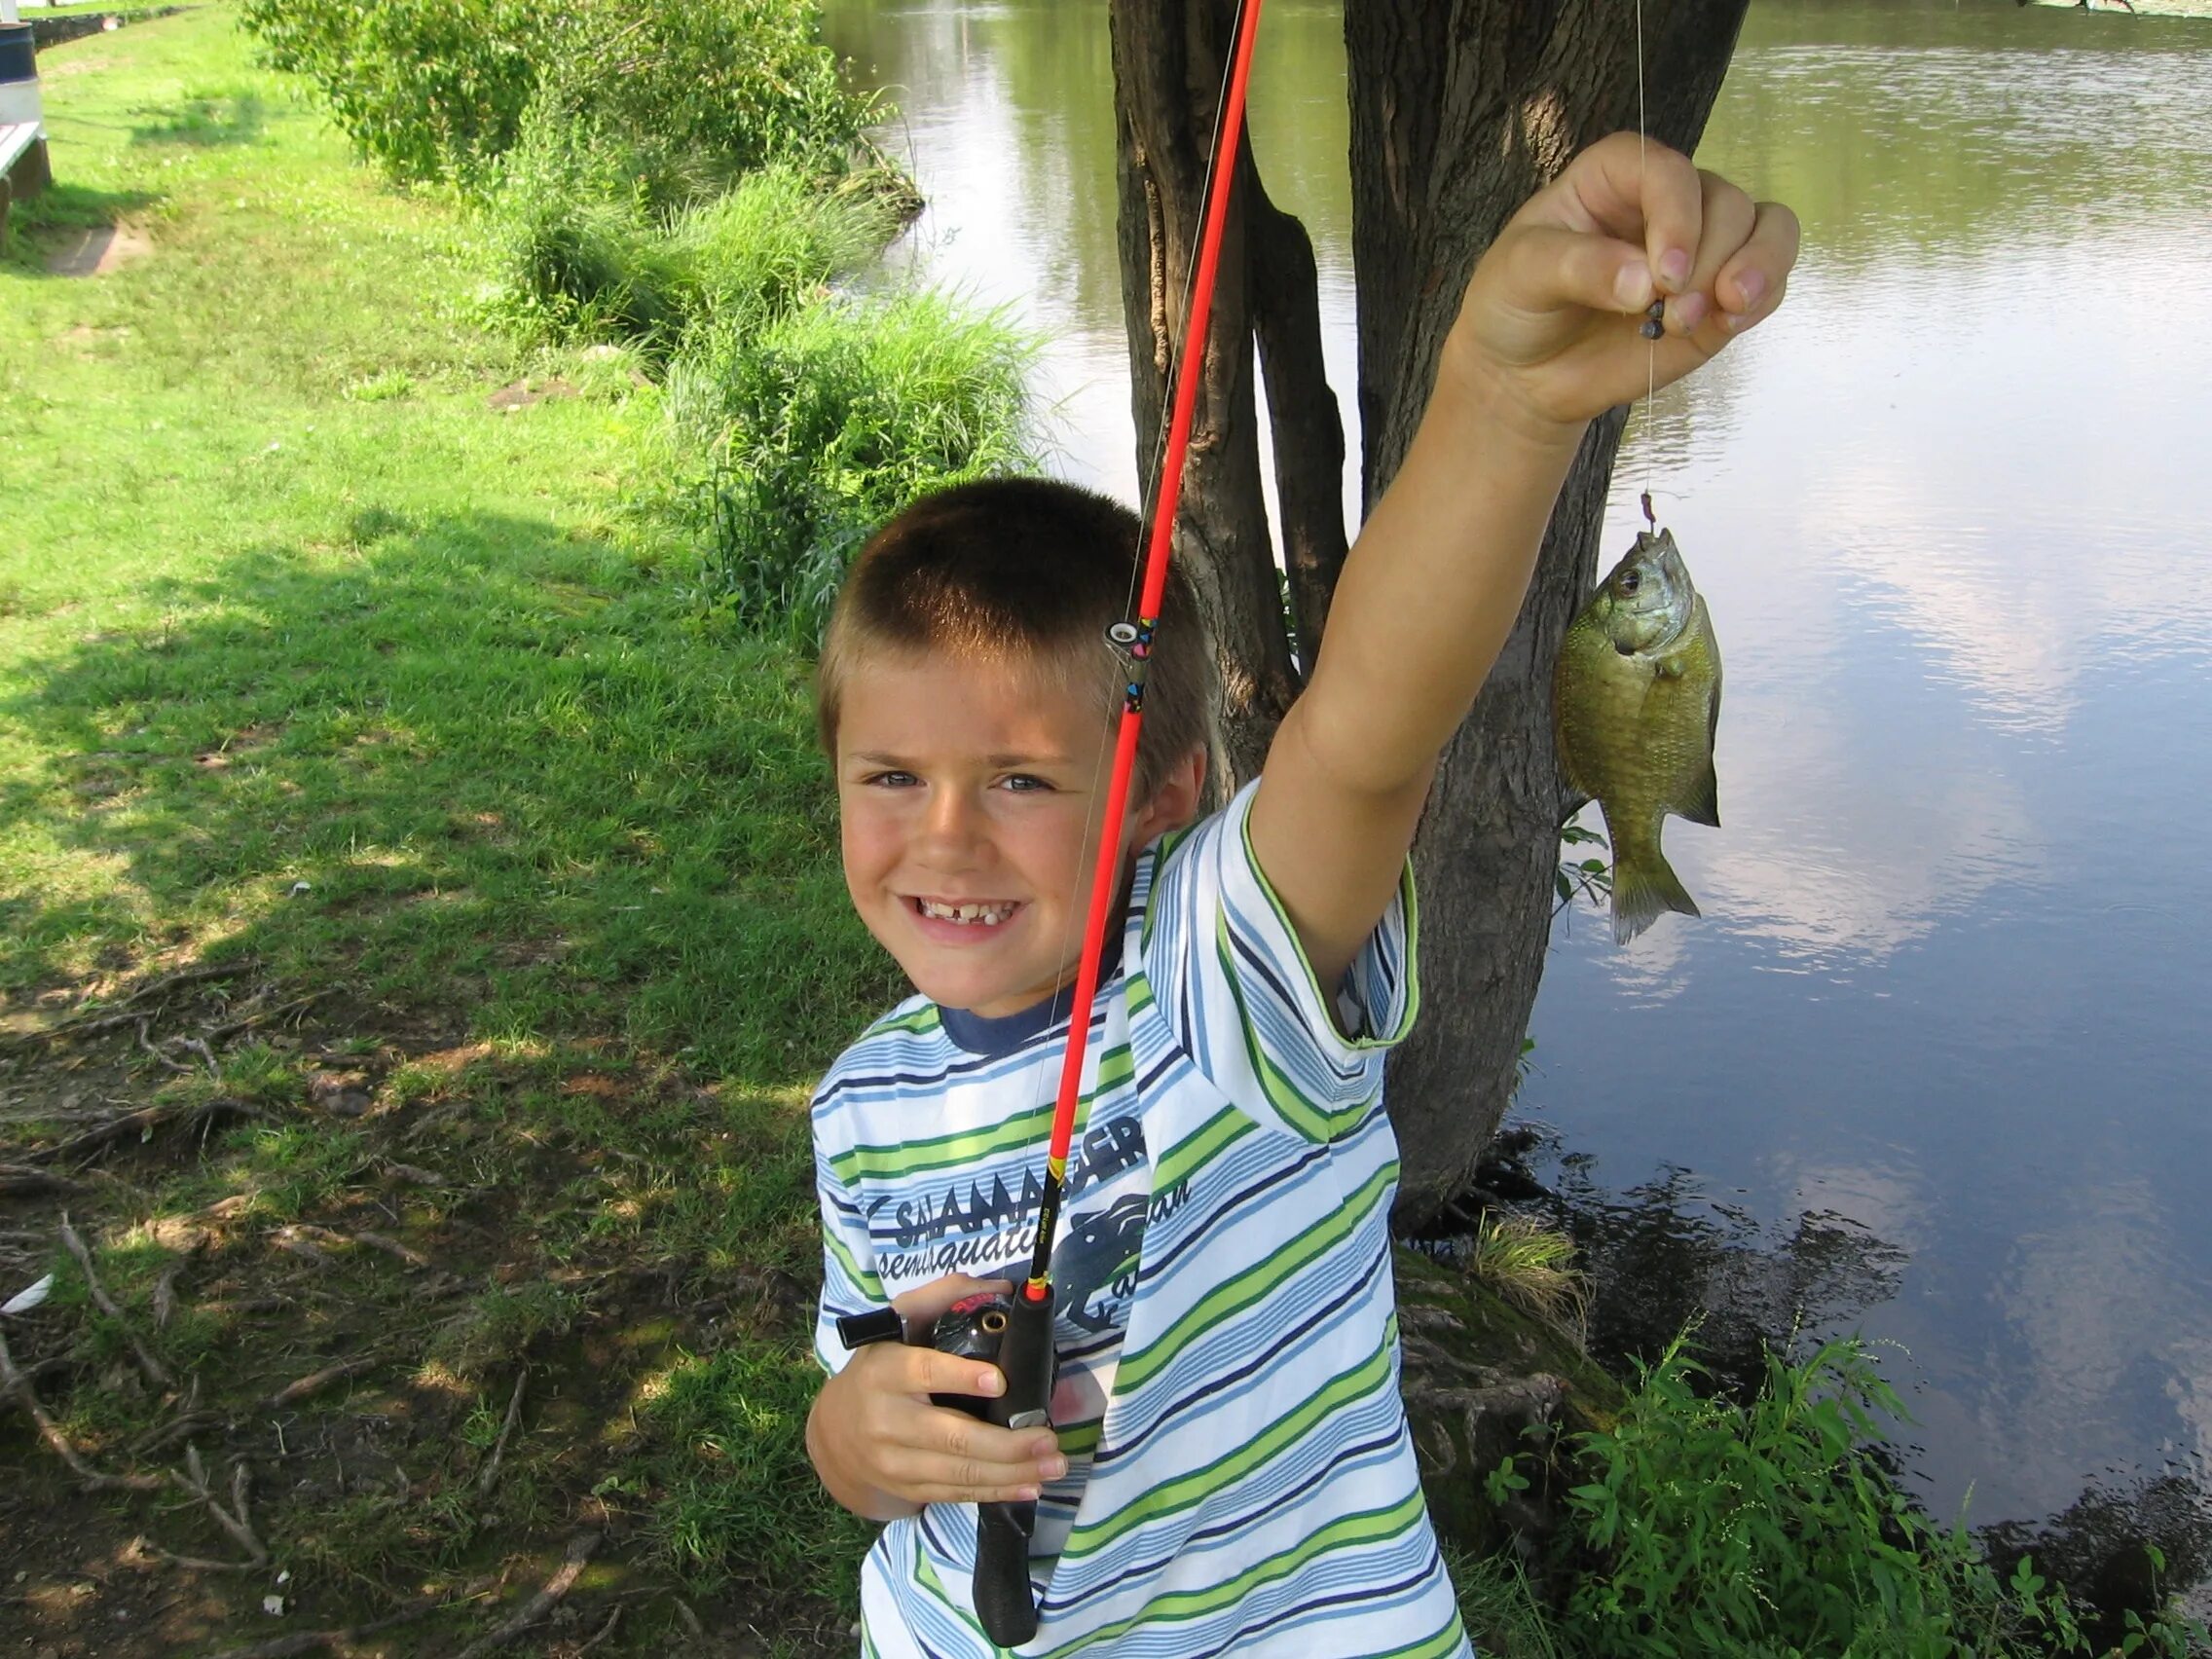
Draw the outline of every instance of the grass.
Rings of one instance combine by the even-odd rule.
[[[130,1327],[194,1380],[197,1443],[219,1486],[242,1458],[273,1565],[260,1574],[126,1571],[65,1595],[79,1560],[113,1560],[134,1530],[182,1555],[236,1553],[202,1510],[81,1493],[13,1415],[0,1422],[0,1457],[27,1474],[0,1496],[0,1622],[126,1655],[209,1650],[269,1628],[258,1603],[286,1568],[287,1630],[350,1623],[420,1594],[481,1600],[360,1646],[393,1653],[484,1628],[543,1579],[580,1527],[607,1536],[570,1601],[593,1625],[625,1610],[603,1653],[663,1652],[690,1615],[760,1631],[767,1652],[843,1651],[861,1530],[820,1496],[799,1449],[815,1239],[803,1110],[810,1079],[894,987],[841,897],[830,798],[811,743],[802,659],[715,626],[677,592],[690,544],[638,505],[666,415],[622,350],[529,350],[485,328],[472,232],[442,204],[380,186],[287,82],[256,69],[219,5],[41,55],[57,187],[17,213],[0,276],[0,406],[9,418],[9,527],[0,567],[0,1163],[70,1177],[67,1192],[4,1201],[0,1264],[8,1292],[55,1268],[55,1299],[6,1331],[64,1432],[103,1470],[160,1471],[182,1453],[146,1440],[186,1409],[147,1386],[51,1232],[66,1202]],[[125,219],[144,229],[154,251],[97,280],[48,277],[41,256],[73,229]],[[140,1132],[50,1166],[36,1159],[127,1107],[152,1111]],[[146,1028],[42,1038],[149,986]],[[495,1482],[478,1490],[519,1372],[528,1382]],[[277,1413],[261,1404],[291,1381],[364,1361]]]

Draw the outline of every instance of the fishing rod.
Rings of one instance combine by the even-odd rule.
[[[987,1401],[944,1400],[965,1407],[980,1403],[986,1420],[1014,1429],[1047,1426],[1055,1365],[1051,1262],[1105,943],[1120,888],[1121,835],[1143,723],[1144,697],[1156,625],[1165,591],[1172,542],[1243,118],[1252,52],[1263,0],[1242,0],[1237,18],[1232,68],[1208,184],[1198,258],[1177,363],[1174,398],[1135,614],[1111,626],[1108,637],[1126,668],[1116,746],[1100,826],[1084,943],[1079,961],[1051,1133],[1031,1269],[1012,1299],[985,1296],[967,1299],[939,1327],[937,1346],[995,1360],[1005,1377],[1005,1392]],[[1035,1503],[979,1505],[975,1599],[983,1630],[1002,1646],[1014,1646],[1034,1636],[1038,1615],[1028,1576],[1028,1541],[1034,1527]]]

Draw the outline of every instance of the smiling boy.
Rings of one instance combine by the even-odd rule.
[[[994,1653],[972,1614],[977,1501],[1039,1499],[1029,1561],[1041,1626],[1023,1653],[1445,1655],[1468,1651],[1423,1503],[1400,1397],[1387,1221],[1398,1162],[1381,1093],[1382,1056],[1414,1017],[1414,902],[1405,859],[1437,759],[1511,628],[1553,500],[1590,418],[1697,367],[1778,302],[1796,248],[1794,218],[1633,137],[1596,144],[1513,218],[1471,279],[1419,435],[1345,566],[1324,647],[1257,781],[1203,820],[1207,654],[1187,596],[1172,584],[1158,631],[1137,781],[1119,835],[1125,890],[1088,1036],[1084,1106],[1056,1258],[1058,1377],[1050,1429],[1001,1430],[932,1403],[931,1394],[995,1394],[995,1367],[895,1343],[843,1351],[834,1321],[890,1306],[920,1326],[979,1281],[1018,1275],[1034,1246],[1040,1159],[1082,932],[1080,905],[1121,671],[1103,637],[1126,607],[1139,526],[1112,503],[1040,480],[973,486],[923,501],[883,529],[855,563],[825,644],[818,711],[836,775],[852,901],[918,992],[868,1031],[825,1077],[813,1113],[827,1270],[816,1348],[830,1374],[808,1421],[808,1449],[830,1494],[885,1528],[863,1567],[864,1652],[903,1656]],[[1667,334],[1648,349],[1637,326],[1654,296],[1666,298]]]

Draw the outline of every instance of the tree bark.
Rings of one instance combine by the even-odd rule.
[[[1161,450],[1200,234],[1203,196],[1234,18],[1232,7],[1209,0],[1116,0],[1110,12],[1116,88],[1120,250],[1141,487],[1156,491]],[[1297,689],[1261,485],[1253,382],[1252,307],[1246,270],[1247,233],[1258,198],[1248,154],[1239,153],[1239,179],[1227,221],[1173,553],[1191,582],[1216,652],[1222,690],[1222,758],[1231,784],[1254,775]]]
[[[1438,354],[1473,264],[1515,209],[1595,137],[1638,123],[1636,13],[1614,0],[1346,0],[1364,499],[1373,503],[1402,461],[1432,386]],[[1606,491],[1626,411],[1594,423],[1564,487],[1524,607],[1473,711],[1446,752],[1414,854],[1421,903],[1423,1017],[1390,1062],[1388,1098],[1402,1155],[1400,1221],[1419,1221],[1465,1182],[1507,1109],[1546,948],[1564,793],[1552,744],[1549,675],[1561,639],[1594,578]],[[1652,0],[1644,20],[1643,78],[1649,136],[1688,152],[1702,132],[1740,27],[1748,0]]]
[[[1638,123],[1638,11],[1642,3],[1646,129],[1654,139],[1690,151],[1715,97],[1749,0],[1346,0],[1364,501],[1372,505],[1401,462],[1432,386],[1437,357],[1475,262],[1514,210],[1592,139]],[[1626,411],[1595,422],[1563,490],[1522,613],[1473,711],[1446,752],[1414,854],[1421,895],[1424,1016],[1391,1062],[1389,1100],[1402,1153],[1401,1221],[1419,1221],[1467,1179],[1507,1107],[1545,951],[1565,793],[1552,746],[1549,677],[1559,643],[1595,575],[1606,488]],[[1302,227],[1268,201],[1246,153],[1228,228],[1175,551],[1192,579],[1222,668],[1225,768],[1232,783],[1253,776],[1298,685],[1261,491],[1252,368],[1255,331],[1268,381],[1290,602],[1303,661],[1312,660],[1345,547],[1338,501],[1344,439],[1322,370],[1312,253]],[[1152,488],[1198,236],[1208,155],[1234,22],[1234,0],[1115,0],[1111,10],[1119,149],[1120,244],[1141,481]]]

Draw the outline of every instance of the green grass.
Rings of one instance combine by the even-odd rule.
[[[71,59],[120,37],[53,54],[56,219],[99,197],[148,223],[157,253],[94,282],[9,272],[0,392],[12,414],[11,554],[0,568],[0,990],[21,995],[192,944],[256,956],[290,977],[342,977],[354,996],[475,1008],[474,1034],[515,1042],[606,1028],[756,1082],[787,1082],[819,1065],[887,980],[841,902],[828,801],[804,715],[804,665],[790,654],[702,628],[653,567],[689,551],[631,513],[638,451],[661,422],[657,392],[602,374],[602,392],[494,410],[488,396],[508,380],[588,382],[588,364],[522,356],[473,325],[461,225],[379,188],[276,79],[251,75],[218,14],[202,13],[134,33],[133,54],[69,97]],[[237,145],[146,147],[126,138],[220,83],[270,112],[268,133]]]
[[[812,1484],[797,1430],[813,1382],[806,1302],[816,1264],[804,1090],[895,983],[844,903],[826,773],[812,749],[803,659],[713,623],[681,591],[696,549],[650,510],[665,412],[625,352],[528,350],[486,328],[476,233],[442,202],[391,193],[283,79],[258,70],[218,5],[41,55],[57,188],[16,213],[0,276],[0,400],[10,424],[0,581],[0,1025],[21,1032],[193,963],[238,971],[152,1008],[154,1044],[250,1015],[261,1023],[162,1066],[129,1031],[0,1052],[0,1162],[30,1156],[117,1100],[178,1116],[97,1156],[69,1203],[131,1326],[196,1379],[197,1404],[240,1425],[202,1437],[212,1469],[319,1445],[313,1469],[259,1489],[255,1512],[301,1617],[337,1623],[505,1569],[505,1598],[541,1580],[572,1528],[596,1516],[609,1539],[573,1597],[632,1596],[613,1653],[665,1651],[680,1598],[756,1621],[781,1652],[841,1649],[857,1561],[855,1527]],[[61,1273],[53,1303],[7,1333],[19,1359],[68,1362],[43,1388],[59,1421],[106,1468],[161,1469],[181,1453],[132,1449],[177,1412],[137,1385],[125,1345],[56,1247],[5,1242],[0,1271]],[[0,1499],[0,1535],[30,1537],[29,1511],[202,1556],[226,1544],[191,1507],[85,1498],[9,1417],[0,1458],[34,1479]],[[81,229],[124,219],[145,230],[153,252],[94,280],[47,276],[42,258]],[[229,1625],[160,1625],[151,1613],[101,1627],[107,1653],[212,1651]],[[530,1372],[522,1423],[489,1497],[473,1491],[519,1368]],[[258,1401],[321,1365],[372,1360],[273,1423]],[[265,1582],[218,1576],[208,1591],[251,1633]],[[176,1316],[155,1333],[154,1286],[179,1262]],[[337,1117],[314,1091],[342,1073],[358,1112]],[[274,1243],[295,1226],[321,1239],[319,1264]],[[213,1101],[264,1114],[230,1124],[189,1116]],[[357,1240],[366,1233],[430,1258],[424,1270]],[[42,1582],[59,1557],[0,1552]],[[446,1617],[455,1638],[490,1622],[482,1606]],[[36,1231],[54,1205],[9,1216]]]

